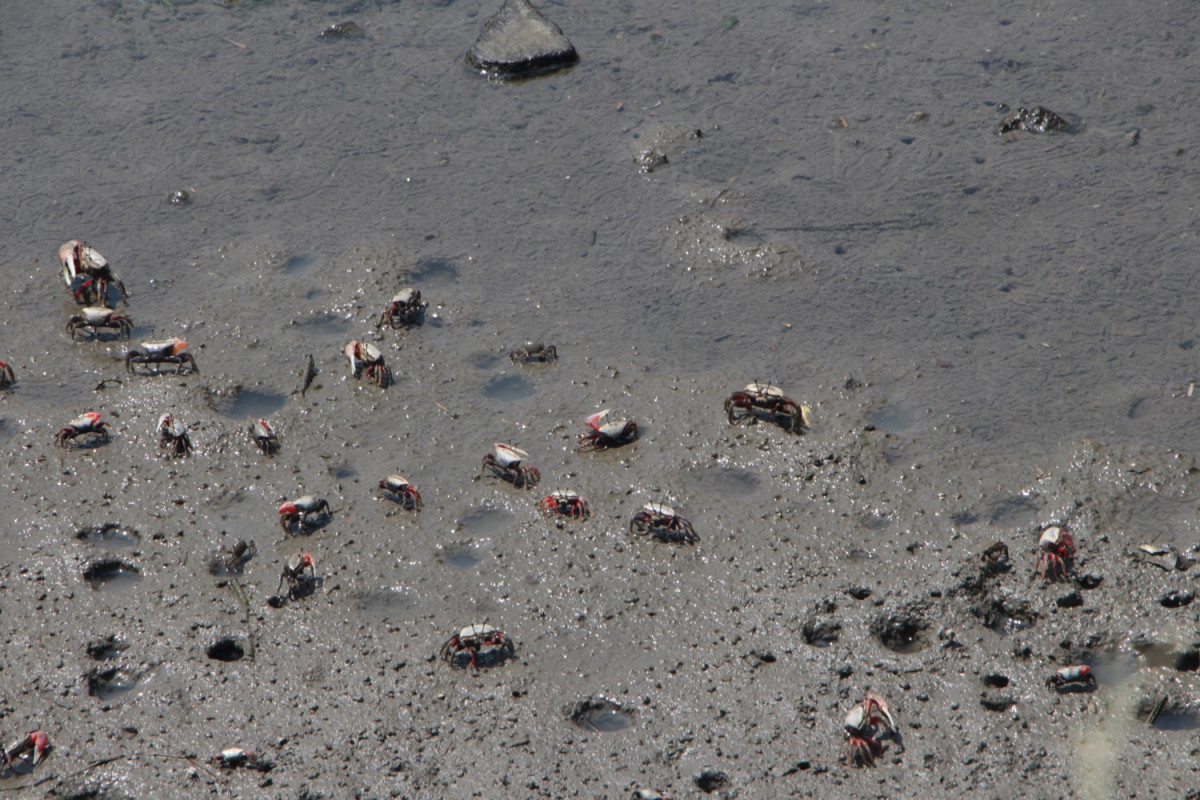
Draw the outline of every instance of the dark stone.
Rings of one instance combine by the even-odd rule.
[[[573,45],[556,25],[546,19],[526,0],[506,0],[500,11],[486,21],[478,39],[466,55],[467,63],[490,77],[505,78],[523,78],[555,71],[578,63],[579,57]]]

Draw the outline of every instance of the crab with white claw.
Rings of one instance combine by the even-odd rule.
[[[677,514],[673,508],[663,504],[651,502],[646,505],[630,519],[629,528],[631,532],[640,535],[650,534],[661,541],[677,543],[692,544],[698,542],[699,538],[689,521]]]
[[[6,389],[12,386],[15,382],[15,374],[11,366],[6,362],[0,360],[0,389]]]
[[[251,423],[248,427],[248,432],[264,455],[271,456],[278,452],[279,446],[277,435],[272,426],[263,418],[259,418]]]
[[[282,589],[286,582],[288,589],[287,598],[294,599],[307,593],[311,586],[317,582],[315,571],[315,559],[308,552],[300,552],[287,560],[281,573],[278,589]],[[305,575],[306,568],[310,574]]]
[[[1060,668],[1046,679],[1046,686],[1060,693],[1072,692],[1093,691],[1098,687],[1096,678],[1091,667],[1087,665],[1077,665]]]
[[[460,668],[469,665],[475,668],[497,664],[515,656],[515,646],[509,637],[502,631],[486,623],[475,623],[462,628],[448,639],[439,650],[439,656],[454,668]]]
[[[29,772],[38,765],[47,752],[51,749],[50,741],[47,733],[41,729],[30,733],[7,746],[2,752],[4,763],[10,773],[15,774],[23,763],[28,766],[21,771]]]
[[[175,365],[177,375],[185,375],[199,372],[193,356],[187,351],[188,343],[179,337],[159,342],[143,342],[140,348],[132,348],[126,353],[125,364],[128,372],[135,373],[135,365],[155,365],[168,364]]]
[[[566,490],[557,490],[544,497],[539,504],[542,511],[548,515],[554,515],[576,519],[586,519],[590,514],[590,510],[585,500],[574,492]]]
[[[887,703],[880,695],[868,693],[865,699],[854,706],[847,715],[844,722],[845,739],[850,749],[851,760],[854,764],[873,765],[876,755],[882,755],[882,747],[878,741],[877,730],[880,726],[895,738],[897,728]]]
[[[635,421],[628,419],[609,420],[611,410],[605,409],[588,417],[585,422],[589,430],[578,435],[577,452],[598,451],[605,450],[632,442],[638,437],[638,427]]]
[[[309,518],[316,515],[331,516],[332,512],[328,502],[324,499],[310,495],[306,495],[294,500],[284,503],[279,507],[280,523],[285,533],[290,535],[295,527],[302,532],[306,532],[312,524]]]
[[[379,481],[378,488],[381,494],[394,500],[407,510],[419,511],[423,507],[420,492],[407,479],[400,475],[394,473]]]
[[[412,287],[406,287],[395,295],[381,314],[377,328],[387,324],[394,329],[402,327],[411,327],[420,323],[423,314],[428,304],[422,301],[420,291]]]
[[[353,340],[345,346],[343,352],[347,359],[353,376],[357,379],[364,376],[367,381],[380,388],[385,388],[393,382],[392,372],[386,365],[381,351],[373,345],[359,340]]]
[[[126,301],[127,294],[124,284],[113,272],[107,260],[93,247],[78,240],[72,240],[62,245],[58,251],[58,259],[62,268],[61,277],[66,288],[71,292],[77,303],[88,305],[95,303],[106,305],[109,286],[115,286],[118,290],[122,302]]]
[[[100,412],[87,412],[74,419],[59,431],[55,438],[56,445],[66,447],[68,442],[74,442],[78,437],[87,435],[93,437],[92,444],[105,443],[109,441],[110,437],[107,423],[102,421]]]
[[[533,364],[540,363],[547,364],[557,361],[557,353],[555,345],[545,345],[540,342],[530,342],[524,346],[510,351],[509,358],[515,364]]]
[[[518,488],[533,488],[540,479],[540,472],[535,466],[522,464],[529,454],[525,451],[504,443],[494,443],[490,451],[484,457],[482,461],[481,470],[490,468],[495,475],[511,483]]]
[[[1036,575],[1052,582],[1064,579],[1068,576],[1071,562],[1075,552],[1074,541],[1063,525],[1051,525],[1043,530],[1039,538],[1039,557]]]
[[[192,446],[186,426],[177,423],[171,413],[165,413],[160,416],[156,430],[159,437],[159,447],[168,449],[168,454],[173,457],[178,457],[186,455],[191,452]]]
[[[94,338],[99,335],[100,329],[110,329],[116,331],[118,339],[127,339],[131,336],[134,326],[129,317],[110,308],[102,306],[88,306],[81,309],[80,313],[72,315],[66,324],[66,330],[73,340],[77,340],[79,332],[85,332]]]
[[[810,406],[798,403],[784,394],[783,390],[771,384],[756,381],[747,385],[743,390],[732,393],[725,401],[724,405],[729,422],[733,424],[748,420],[756,420],[761,416],[775,421],[788,432],[800,432],[811,425],[812,413]]]

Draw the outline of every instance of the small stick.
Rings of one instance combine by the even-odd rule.
[[[1190,399],[1193,395],[1195,386],[1195,382],[1193,381],[1188,384],[1186,395]]]
[[[439,402],[435,401],[435,405],[446,413],[453,419],[457,419],[458,415],[451,411],[446,406]]]
[[[313,357],[310,353],[306,358],[306,363],[304,368],[301,373],[302,383],[300,394],[304,397],[307,390],[310,386],[317,372]]]
[[[1168,699],[1168,695],[1163,695],[1157,702],[1148,717],[1147,722],[1148,725],[1153,726],[1155,722],[1163,710]]]
[[[230,38],[224,36],[220,36],[220,38],[229,43],[241,49],[246,49],[246,44],[234,40]]]

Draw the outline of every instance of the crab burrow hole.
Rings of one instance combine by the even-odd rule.
[[[211,659],[226,662],[240,661],[245,655],[245,648],[239,640],[233,637],[226,636],[218,639],[207,647],[206,654]]]
[[[103,638],[95,640],[89,643],[86,650],[88,657],[95,661],[110,661],[120,657],[123,652],[129,648],[129,644],[121,640],[116,635],[110,635]]]
[[[75,538],[79,541],[89,544],[107,548],[135,548],[140,542],[140,534],[135,530],[116,523],[104,523],[102,524],[82,527],[76,531]]]
[[[103,701],[117,700],[131,692],[138,686],[140,676],[132,671],[122,667],[95,667],[86,674],[89,696],[95,697]]]
[[[583,730],[599,733],[619,732],[633,726],[633,714],[617,703],[602,697],[592,697],[577,702],[568,707],[567,716],[572,722]]]
[[[920,651],[926,646],[924,635],[927,625],[922,616],[912,608],[884,614],[876,618],[871,625],[871,631],[885,647],[897,653],[908,654]]]
[[[83,571],[82,576],[95,590],[110,592],[126,590],[131,588],[141,580],[140,569],[129,562],[120,559],[108,558],[91,562]]]

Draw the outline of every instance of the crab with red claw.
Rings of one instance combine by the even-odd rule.
[[[1059,693],[1093,691],[1098,687],[1096,678],[1091,667],[1087,665],[1076,665],[1061,668],[1047,678],[1046,685]]]
[[[406,287],[395,295],[381,314],[377,327],[382,327],[385,323],[395,330],[402,327],[408,328],[420,324],[427,305],[421,298],[421,294],[418,289],[411,287]]]
[[[248,427],[248,432],[264,455],[273,456],[279,449],[277,435],[272,427],[265,418],[259,418],[251,423]]]
[[[126,353],[125,363],[128,373],[136,373],[135,365],[148,365],[152,367],[164,364],[174,365],[176,375],[185,375],[199,372],[193,356],[187,351],[188,343],[179,337],[159,342],[143,342],[140,348],[132,348]],[[157,368],[152,374],[159,374]]]
[[[393,474],[381,480],[378,485],[381,494],[394,500],[407,510],[419,511],[422,506],[421,496],[417,488],[401,475]]]
[[[0,389],[6,389],[11,387],[15,382],[15,374],[11,366],[6,362],[0,360]]]
[[[239,747],[231,747],[223,750],[211,759],[210,763],[222,769],[234,769],[243,767],[260,772],[270,772],[274,767],[274,762],[262,758],[253,752]]]
[[[101,413],[92,411],[85,413],[74,419],[59,431],[55,438],[56,445],[66,448],[68,441],[73,443],[81,436],[92,436],[91,446],[102,443],[108,443],[110,436],[107,429],[108,424],[101,419]]]
[[[540,472],[535,466],[523,464],[529,453],[505,443],[494,443],[490,451],[483,457],[481,471],[490,468],[493,474],[511,483],[518,488],[533,488],[540,479]]]
[[[7,746],[2,752],[4,764],[10,774],[32,771],[52,748],[48,735],[44,730],[36,730]]]
[[[61,275],[64,285],[72,294],[77,303],[84,305],[107,305],[110,285],[116,287],[122,302],[126,301],[127,293],[123,283],[112,270],[106,258],[93,247],[78,240],[72,240],[62,245],[58,251],[58,259],[62,269]]]
[[[364,376],[367,381],[380,388],[385,388],[393,382],[392,372],[386,365],[381,351],[373,345],[359,340],[353,340],[345,346],[343,352],[347,359],[353,376],[357,379]]]
[[[880,695],[868,693],[865,699],[854,706],[847,715],[844,722],[845,738],[850,750],[851,761],[857,765],[872,765],[876,756],[882,754],[882,746],[878,741],[877,731],[881,727],[894,738],[897,736],[897,728],[887,703]]]
[[[165,413],[160,416],[156,430],[159,437],[159,446],[168,450],[168,455],[176,458],[189,454],[193,448],[186,426],[177,423],[171,413]]]
[[[585,422],[589,430],[578,435],[577,452],[600,451],[626,444],[635,440],[638,435],[638,426],[634,420],[609,420],[610,410],[606,409],[588,417]]]
[[[1051,525],[1042,531],[1039,540],[1039,557],[1036,575],[1052,582],[1064,579],[1068,576],[1075,551],[1073,538],[1062,525]]]
[[[333,515],[328,502],[324,499],[310,495],[306,495],[282,504],[278,510],[281,526],[285,533],[291,535],[294,530],[305,533],[325,522]]]
[[[544,497],[540,502],[539,506],[544,513],[550,516],[568,517],[574,519],[587,519],[590,515],[590,510],[586,501],[573,491],[565,490],[557,490]]]
[[[486,623],[475,623],[462,628],[448,639],[439,649],[439,656],[453,668],[462,668],[469,665],[474,668],[485,667],[495,665],[515,656],[515,646],[509,637],[502,631]]]
[[[99,336],[100,329],[110,329],[116,331],[118,339],[129,339],[135,326],[129,317],[110,308],[102,306],[88,306],[81,309],[80,313],[70,316],[66,325],[66,330],[73,340],[78,340],[78,334],[83,331],[94,338]]]
[[[541,342],[529,342],[524,346],[510,351],[509,358],[515,364],[548,364],[557,361],[557,351],[554,345],[546,345]]]
[[[659,541],[684,544],[694,544],[700,540],[691,523],[686,519],[678,515],[672,507],[659,503],[650,502],[631,517],[629,525],[630,532],[639,535],[652,535]]]
[[[760,417],[772,420],[789,432],[800,432],[811,425],[811,410],[809,406],[797,402],[784,394],[783,390],[771,384],[757,381],[747,385],[743,390],[732,393],[725,401],[724,406],[729,422],[734,425],[746,420],[755,421]]]
[[[311,554],[306,552],[300,552],[287,560],[281,573],[278,589],[282,589],[286,583],[288,589],[287,598],[293,600],[311,593],[312,589],[318,581],[315,572],[315,560]],[[307,568],[308,574],[304,574]]]

